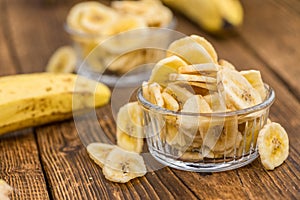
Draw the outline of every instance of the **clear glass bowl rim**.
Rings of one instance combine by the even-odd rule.
[[[264,84],[267,92],[267,95],[263,102],[254,106],[239,110],[226,112],[203,113],[186,112],[174,111],[163,108],[157,105],[153,104],[144,98],[142,94],[142,87],[138,88],[137,93],[137,97],[138,101],[146,110],[150,110],[160,114],[167,115],[171,115],[176,116],[180,115],[189,116],[193,116],[214,117],[229,117],[233,116],[250,114],[267,108],[271,106],[274,103],[275,99],[275,93],[273,89],[273,88],[266,84]]]

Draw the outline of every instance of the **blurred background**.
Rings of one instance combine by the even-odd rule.
[[[300,1],[296,0],[240,0],[243,11],[242,22],[235,28],[226,23],[224,29],[229,27],[230,31],[220,32],[215,33],[200,25],[194,20],[183,10],[175,6],[171,7],[177,19],[177,23],[176,30],[188,35],[193,34],[197,34],[206,37],[214,46],[220,58],[226,59],[230,61],[239,69],[253,68],[262,70],[263,78],[268,78],[266,74],[271,72],[280,80],[286,84],[288,89],[294,93],[299,99],[300,93],[298,77],[300,76],[300,67],[290,67],[299,65],[300,49],[298,48],[299,44],[300,22]],[[44,71],[49,58],[59,46],[72,44],[70,38],[64,29],[67,15],[72,6],[83,1],[73,0],[0,0],[0,63],[1,75],[32,72]],[[225,4],[221,10],[235,10]],[[235,17],[230,11],[229,14],[223,13],[224,16],[229,15],[233,18]],[[108,6],[110,1],[100,1]],[[197,4],[191,4],[190,7]],[[168,0],[164,1],[169,4]]]

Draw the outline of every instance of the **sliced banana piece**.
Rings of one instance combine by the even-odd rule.
[[[206,76],[195,75],[189,74],[182,74],[172,73],[170,74],[169,75],[169,80],[172,81],[186,81],[197,82],[210,83],[212,84],[217,82],[215,78],[210,77]]]
[[[222,90],[223,90],[228,108],[232,108],[233,105],[236,110],[243,109],[244,109],[258,104],[262,102],[262,100],[259,94],[245,78],[238,72],[230,69],[224,68],[218,72],[217,78],[218,80],[218,86],[222,86]]]
[[[214,63],[218,63],[218,57],[216,52],[212,44],[207,40],[203,37],[196,35],[191,35],[191,38],[195,40],[198,43],[204,47],[207,52],[208,52],[212,59],[213,59]]]
[[[111,4],[112,7],[122,14],[131,15],[135,17],[141,18],[146,21],[148,26],[151,27],[166,27],[171,22],[173,15],[171,11],[166,7],[162,5],[160,1],[152,0],[153,1],[146,0],[142,0],[140,1],[113,1]]]
[[[165,86],[170,82],[169,79],[169,74],[173,73],[177,73],[178,68],[187,65],[187,63],[177,56],[170,56],[158,62],[153,69],[150,77],[149,80],[150,84],[152,82],[156,82],[163,86]]]
[[[192,86],[193,88],[196,87],[197,87],[209,90],[210,91],[217,91],[217,87],[216,84],[210,83],[196,82],[192,81],[188,81],[188,84]],[[199,94],[196,92],[198,90],[194,89],[195,93]],[[202,95],[203,94],[199,93],[200,94]]]
[[[90,143],[87,147],[87,151],[91,159],[102,168],[104,168],[103,167],[105,163],[106,158],[109,153],[115,146],[116,145],[112,145],[104,143]]]
[[[184,134],[181,133],[177,127],[176,124],[168,123],[166,123],[166,141],[169,145],[176,146],[179,148],[183,147],[187,145],[187,142],[185,137]]]
[[[214,112],[225,112],[226,110],[226,103],[223,95],[218,92],[215,92],[211,93],[203,97],[205,100],[209,105],[213,113]]]
[[[182,38],[177,40],[170,44],[169,48],[168,49],[168,56],[175,55],[179,56],[189,64],[194,64],[209,63],[213,63],[214,61],[204,47],[198,43],[192,38],[187,36],[187,37]]]
[[[164,107],[164,100],[162,94],[162,89],[160,85],[155,82],[149,85],[150,97],[150,101],[154,104],[155,104],[161,107]]]
[[[141,156],[137,153],[126,151],[120,148],[115,147],[110,153],[109,153],[106,159],[106,162],[103,168],[103,173],[106,179],[107,179],[114,182],[125,183],[132,179],[143,176],[146,174],[146,167],[144,163],[143,157]]]
[[[141,107],[139,105],[137,101],[133,102],[130,102],[121,107],[118,112],[117,117],[117,127],[121,130],[126,133],[130,136],[137,138],[144,138],[143,127],[142,128],[143,122],[143,111]]]
[[[166,108],[169,110],[176,111],[180,110],[179,109],[179,105],[175,98],[168,93],[167,92],[163,92],[162,95],[164,101],[165,107]]]
[[[117,23],[118,18],[119,20],[119,15],[112,9],[98,2],[94,1],[88,1],[90,2],[85,2],[79,3],[72,7],[68,14],[67,19],[67,23],[70,28],[76,31],[92,34],[101,34],[103,30],[105,30],[107,26],[109,26],[112,24]]]
[[[221,69],[226,68],[234,70],[236,70],[235,66],[231,63],[228,61],[224,59],[220,59],[219,62],[219,66]]]
[[[245,71],[240,71],[240,72],[249,82],[253,87],[253,88],[257,90],[260,95],[262,100],[264,100],[266,96],[266,89],[265,89],[263,81],[261,75],[260,71],[256,70],[247,70]]]
[[[74,71],[75,70],[76,62],[76,54],[74,49],[70,46],[63,46],[59,48],[58,48],[50,58],[46,67],[46,71],[49,72],[66,73],[70,73]]]
[[[267,124],[260,130],[257,141],[258,148],[262,164],[268,170],[272,170],[277,167],[281,165],[287,158],[289,153],[289,141],[288,136],[285,130],[280,124],[274,122],[270,122],[272,123]]]
[[[198,131],[198,129],[201,123],[201,117],[197,116],[183,115],[179,116],[177,122],[178,125],[180,130],[191,138],[194,138]],[[194,113],[211,113],[211,111],[210,107],[201,95],[193,95],[185,102],[181,111],[181,112]]]
[[[3,200],[10,200],[9,195],[12,193],[13,189],[10,185],[7,184],[4,180],[0,179],[0,199]]]
[[[225,154],[231,151],[234,147],[238,147],[242,139],[241,133],[238,132],[238,125],[237,118],[235,117],[230,117],[232,118],[224,119],[225,118],[216,119],[210,118],[212,119],[203,119],[200,127],[199,127],[203,140],[203,145],[211,150],[215,153],[223,153]]]
[[[169,83],[165,89],[163,90],[168,93],[176,99],[181,109],[182,107],[188,98],[189,99],[192,95],[193,97],[193,93],[188,90],[192,88],[185,89],[187,88],[181,86],[180,83],[179,83],[173,82],[175,83]]]
[[[149,84],[147,81],[143,81],[142,86],[142,92],[143,96],[146,100],[150,101],[150,97]]]
[[[113,24],[109,26],[108,27],[105,31],[105,34],[110,35],[114,35],[123,32],[135,29],[142,28],[146,28],[147,26],[146,22],[141,18],[139,18],[132,16],[128,15],[130,16],[125,16],[121,17],[118,21],[118,23]]]
[[[124,149],[125,150],[134,152],[139,153],[141,153],[142,152],[144,143],[143,138],[140,138],[132,136],[129,134],[123,131],[119,128],[117,128],[117,133],[116,137],[117,139],[117,145]]]
[[[178,73],[185,74],[202,74],[207,75],[214,74],[214,75],[216,74],[218,70],[218,66],[212,63],[206,63],[202,64],[196,64],[184,66],[178,68]]]

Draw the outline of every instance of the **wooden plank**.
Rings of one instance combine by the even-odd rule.
[[[27,129],[5,135],[0,137],[0,178],[6,180],[14,189],[10,199],[43,199],[47,200],[49,198],[43,173],[39,158],[38,150],[34,134],[31,129]],[[18,59],[18,55],[16,55],[15,48],[11,42],[12,41],[11,34],[11,28],[10,24],[7,20],[7,1],[1,0],[0,5],[0,75],[8,75],[20,72],[20,63]]]
[[[300,50],[298,47],[300,44],[300,24],[299,5],[299,1],[289,1],[289,5],[270,0],[266,1],[255,0],[251,1],[242,1],[245,8],[245,19],[244,24],[240,31],[241,36],[250,49],[273,70],[278,78],[286,84],[291,92],[300,100],[300,90],[299,81],[300,71],[298,59],[300,56]],[[298,11],[295,13],[292,7]]]
[[[45,199],[49,199],[45,181],[40,162],[39,155],[35,140],[34,135],[31,130],[23,131],[13,133],[0,137],[0,178],[2,178],[15,189],[12,194],[12,199]]]
[[[16,72],[16,68],[14,67],[16,64],[11,56],[10,52],[11,50],[9,49],[14,47],[10,46],[9,40],[10,42],[10,35],[9,24],[8,24],[5,16],[6,14],[6,3],[2,0],[0,0],[0,47],[0,56],[1,60],[0,67],[0,75],[2,76],[6,75],[15,74]]]
[[[71,44],[68,36],[63,27],[68,10],[72,2],[65,2],[54,4],[50,6],[46,6],[43,2],[45,0],[5,0],[7,3],[7,15],[5,18],[10,25],[11,31],[11,36],[12,40],[9,41],[14,47],[22,66],[23,73],[36,72],[44,71],[49,58],[57,48],[63,45]]]

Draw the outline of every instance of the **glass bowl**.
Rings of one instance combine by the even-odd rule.
[[[165,56],[166,50],[170,43],[184,36],[183,34],[175,31],[173,31],[176,25],[175,17],[167,27],[159,28],[155,28],[151,27],[135,29],[110,36],[109,35],[89,34],[72,29],[66,23],[65,29],[73,42],[73,46],[75,50],[77,58],[76,72],[89,78],[103,82],[110,86],[114,86],[122,76],[122,82],[121,86],[135,85],[139,85],[150,76],[153,65]]]
[[[161,163],[174,168],[182,170],[200,172],[216,172],[234,169],[244,166],[250,163],[258,157],[257,140],[258,133],[267,122],[270,107],[273,103],[275,99],[275,94],[272,88],[265,84],[267,95],[263,102],[255,106],[240,110],[220,113],[198,113],[176,112],[162,108],[147,101],[142,94],[142,88],[137,91],[137,98],[144,111],[144,127],[148,148],[152,156]]]

